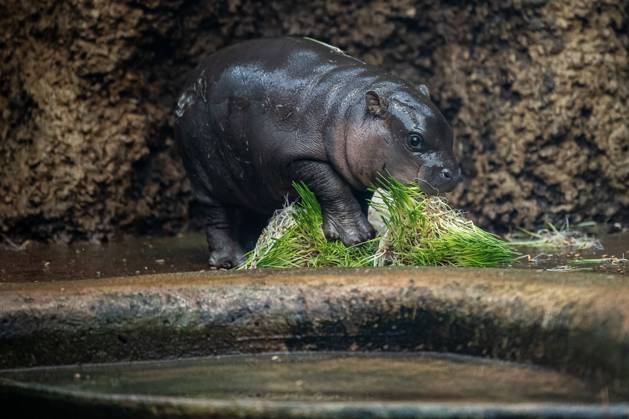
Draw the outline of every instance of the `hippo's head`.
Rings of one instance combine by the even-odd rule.
[[[453,135],[451,127],[430,99],[428,89],[424,84],[416,88],[397,85],[393,87],[389,85],[375,86],[364,94],[364,107],[360,112],[362,116],[354,115],[348,137],[348,162],[354,174],[364,183],[372,182],[378,174],[388,174],[402,182],[418,184],[425,193],[432,194],[451,191],[461,179],[460,170],[453,154]]]

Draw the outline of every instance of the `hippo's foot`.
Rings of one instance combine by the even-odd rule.
[[[369,240],[375,237],[376,232],[363,214],[360,213],[354,216],[342,215],[344,216],[333,216],[325,215],[323,225],[323,231],[326,238],[331,241],[335,240],[339,240],[348,246],[355,245]]]
[[[233,225],[233,217],[229,217],[239,212],[232,210],[232,214],[229,215],[225,207],[214,203],[205,207],[206,213],[208,217],[208,223],[206,227],[206,233],[209,252],[209,256],[208,263],[211,268],[224,269],[231,269],[239,266],[244,259],[244,253],[242,248],[234,233],[235,229]],[[210,197],[204,197],[208,202],[212,201]]]
[[[244,254],[241,249],[227,248],[222,248],[210,251],[209,260],[208,260],[210,267],[220,269],[231,269],[239,266],[244,260]]]

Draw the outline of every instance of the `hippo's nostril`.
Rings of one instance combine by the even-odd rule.
[[[463,178],[462,173],[460,168],[457,168],[456,173],[454,177],[454,181],[458,182],[462,181]]]

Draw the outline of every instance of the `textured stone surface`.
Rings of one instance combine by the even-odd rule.
[[[287,34],[312,36],[336,45],[372,63],[381,64],[402,77],[429,82],[434,98],[454,124],[466,181],[451,197],[484,226],[501,229],[564,218],[629,221],[629,127],[627,120],[629,97],[629,1],[543,0],[453,2],[430,0],[415,2],[409,0],[345,2],[333,1],[291,2],[150,0],[146,1],[6,0],[0,9],[0,231],[11,238],[101,239],[116,231],[173,231],[185,224],[190,190],[173,144],[171,111],[176,93],[185,75],[203,54],[242,39]]]

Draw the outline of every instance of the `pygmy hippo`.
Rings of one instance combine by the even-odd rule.
[[[371,187],[380,175],[389,175],[405,183],[416,183],[427,193],[449,192],[460,179],[460,171],[452,153],[453,134],[450,126],[431,100],[426,85],[415,86],[384,71],[345,54],[339,49],[312,39],[288,37],[247,41],[221,50],[206,57],[193,73],[179,98],[176,108],[176,135],[196,198],[203,208],[209,252],[209,265],[218,268],[230,268],[239,265],[246,247],[243,226],[255,220],[265,220],[288,200],[295,199],[292,181],[302,181],[313,191],[322,207],[324,237],[351,245],[373,238],[375,233],[366,216]],[[262,227],[259,222],[254,229],[258,235]]]

